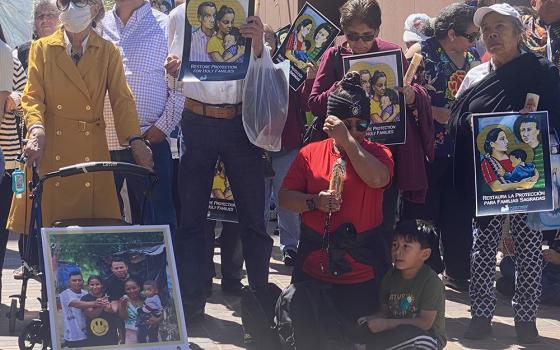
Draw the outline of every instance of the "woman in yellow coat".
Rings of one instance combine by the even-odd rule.
[[[150,150],[138,136],[140,132],[137,113],[132,94],[126,82],[120,53],[116,47],[96,34],[92,27],[104,14],[101,0],[58,0],[57,4],[62,11],[60,18],[63,27],[52,35],[33,42],[30,52],[27,84],[21,101],[28,130],[28,141],[25,150],[28,165],[35,162],[41,175],[68,165],[91,161],[106,161],[110,159],[105,133],[103,114],[104,97],[108,93],[113,110],[118,138],[121,144],[130,144],[136,163],[151,168],[153,164]],[[49,227],[56,219],[102,218],[121,218],[112,173],[100,172],[50,180],[45,183],[42,202],[43,225]],[[16,232],[28,232],[30,200],[14,198],[6,228]]]

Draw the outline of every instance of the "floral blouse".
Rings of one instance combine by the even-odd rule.
[[[421,53],[423,57],[423,66],[419,76],[421,84],[425,87],[431,97],[432,106],[446,108],[450,108],[455,99],[456,94],[467,72],[473,67],[473,63],[480,61],[479,57],[474,47],[467,51],[465,63],[463,67],[457,67],[451,60],[436,38],[430,38],[422,43]],[[435,154],[436,158],[445,158],[451,155],[453,151],[453,147],[445,125],[443,125],[434,120],[435,140]]]

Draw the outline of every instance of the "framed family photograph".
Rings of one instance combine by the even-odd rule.
[[[290,60],[290,86],[293,90],[297,90],[305,81],[307,76],[307,66],[308,62],[319,62],[323,54],[330,46],[340,32],[339,28],[309,3],[305,3],[294,22],[290,27],[285,38],[273,58],[274,63],[278,63],[286,60]]]
[[[213,179],[212,188],[209,201],[209,208],[207,216],[207,219],[212,220],[238,223],[238,217],[232,190],[228,179],[226,175],[224,163],[221,159],[218,159],[215,169],[215,174]]]
[[[189,348],[173,250],[168,226],[123,226],[42,228],[42,237],[52,344],[54,350],[67,348],[78,349],[119,349],[188,350]]]
[[[515,112],[506,113],[473,114],[473,139],[476,194],[476,216],[480,216],[549,211],[553,210],[553,203],[549,138],[548,112],[535,112],[523,115]]]
[[[362,87],[370,99],[370,123],[365,136],[370,140],[387,145],[402,144],[406,142],[406,108],[403,94],[396,89],[403,85],[403,73],[402,54],[400,50],[394,50],[343,57],[344,72],[357,71],[360,75]]]
[[[242,24],[246,23],[247,17],[254,15],[255,0],[217,0],[213,1],[197,0],[186,0],[185,33],[184,38],[183,61],[180,72],[179,78],[184,81],[220,81],[239,80],[245,78],[251,52],[251,41],[242,37],[239,29]]]

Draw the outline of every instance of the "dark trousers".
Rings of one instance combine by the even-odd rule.
[[[13,195],[12,188],[12,181],[11,175],[14,170],[7,170],[3,176],[3,178],[0,184],[0,269],[3,265],[9,233],[7,229],[6,230],[6,225],[11,205]],[[0,271],[0,278],[1,276],[1,269]],[[1,289],[1,283],[0,285],[0,291]]]
[[[220,119],[200,116],[188,111],[184,111],[181,124],[185,152],[181,155],[179,175],[179,188],[181,203],[181,223],[174,237],[175,252],[182,252],[176,256],[185,310],[186,314],[199,312],[204,308],[206,300],[205,285],[207,280],[208,262],[205,248],[205,226],[215,165],[219,156],[222,160],[227,171],[238,213],[240,234],[243,245],[243,255],[246,265],[249,283],[253,287],[262,287],[268,283],[268,271],[273,242],[270,236],[266,233],[264,219],[264,169],[261,156],[263,151],[249,142],[240,116],[233,119]]]
[[[154,162],[154,171],[158,177],[158,181],[153,188],[149,198],[144,209],[144,215],[142,218],[142,209],[144,198],[144,194],[148,185],[148,179],[131,175],[114,174],[115,181],[121,212],[123,208],[123,202],[120,194],[125,178],[127,182],[127,187],[131,210],[132,224],[156,224],[169,225],[171,232],[175,231],[177,223],[172,193],[172,188],[173,172],[171,154],[169,144],[167,140],[163,140],[162,142],[151,145],[152,154]],[[130,150],[126,149],[125,150],[111,151],[111,160],[130,163],[135,163]]]
[[[138,326],[137,338],[138,343],[144,343],[151,342],[149,343],[158,342],[158,339],[159,325],[150,326],[146,324],[143,324]]]
[[[421,219],[433,221],[440,233],[443,259],[446,275],[458,279],[470,279],[470,254],[472,243],[472,219],[467,201],[456,192],[453,185],[453,172],[451,159],[439,158],[430,164],[426,164],[429,186],[426,199],[424,204],[413,203],[406,200],[402,202],[401,219]]]
[[[328,342],[328,338],[342,338],[347,339],[354,343],[365,343],[369,332],[363,327],[358,325],[357,321],[360,317],[372,315],[379,311],[379,295],[378,284],[375,279],[361,283],[351,284],[335,284],[318,281],[305,274],[300,282],[290,285],[287,292],[291,294],[291,299],[289,307],[289,315],[292,322],[293,334],[297,350],[319,349],[328,347],[323,342]],[[336,329],[332,327],[333,322],[324,322],[328,319],[333,319],[340,326]],[[319,288],[325,292],[318,292]],[[329,315],[323,315],[326,311]],[[334,307],[335,311],[329,308]]]
[[[238,224],[229,222],[222,222],[222,230],[220,238],[220,250],[221,264],[222,284],[225,281],[239,281],[242,279],[243,255],[242,244],[239,231]],[[208,279],[212,279],[217,274],[213,260],[214,253],[215,231],[216,221],[211,220],[207,220],[206,225],[206,247],[208,255],[209,269],[209,274]]]

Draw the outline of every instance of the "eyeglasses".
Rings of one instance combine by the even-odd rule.
[[[480,32],[476,31],[478,32],[468,33],[458,33],[459,36],[462,36],[466,38],[469,42],[474,42],[478,40],[479,40],[480,36]]]
[[[359,132],[363,132],[366,131],[369,125],[369,123],[368,121],[360,120],[356,122],[353,123],[349,120],[344,120],[343,122],[347,129],[350,130],[353,128],[357,131]]]
[[[66,11],[71,3],[73,3],[78,7],[84,7],[88,5],[89,4],[95,4],[95,2],[91,0],[57,0],[57,4],[56,2],[57,8],[61,11]]]
[[[357,41],[361,39],[361,40],[365,42],[369,42],[374,40],[376,36],[376,34],[369,34],[361,35],[354,33],[345,33],[345,35],[348,41]]]

